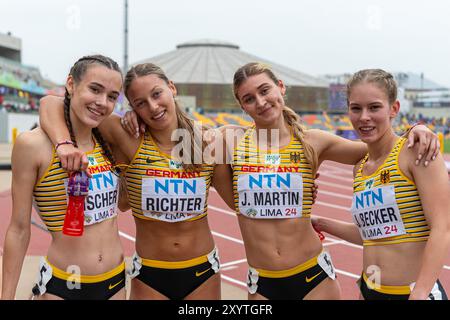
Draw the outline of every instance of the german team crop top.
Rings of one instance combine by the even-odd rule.
[[[183,167],[181,162],[173,160],[170,156],[160,151],[148,131],[142,136],[140,145],[132,161],[126,171],[125,175],[127,182],[128,197],[133,216],[140,219],[157,220],[167,222],[192,221],[204,217],[207,213],[207,200],[213,172],[214,166],[204,164],[201,171],[186,171]]]
[[[313,179],[312,168],[306,159],[302,143],[292,134],[290,143],[286,146],[275,151],[261,152],[253,141],[252,137],[256,127],[248,129],[235,149],[233,155],[233,187],[235,203],[235,207],[238,213],[250,218],[259,219],[278,219],[289,218],[310,217],[313,200],[312,195]]]
[[[425,218],[418,191],[415,184],[399,169],[399,154],[406,140],[400,137],[382,165],[372,174],[368,176],[363,176],[362,172],[364,165],[367,161],[368,155],[364,158],[354,179],[353,187],[354,191],[351,210],[354,223],[359,227],[364,246],[392,244],[424,241],[428,239],[430,230]]]
[[[84,212],[85,220],[84,225],[91,225],[117,216],[117,208],[119,193],[117,176],[110,171],[110,162],[103,156],[101,146],[96,142],[94,149],[87,153],[89,162],[88,167],[92,177],[90,181],[88,194],[85,200],[85,208]],[[34,200],[33,204],[49,231],[54,232],[62,231],[68,200],[66,189],[68,179],[68,175],[61,167],[60,161],[54,149],[53,150],[51,163],[43,175],[36,184],[33,191]]]

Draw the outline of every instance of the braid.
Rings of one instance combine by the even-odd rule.
[[[74,144],[75,147],[77,147],[77,145],[71,122],[70,117],[70,101],[71,99],[68,92],[67,88],[65,89],[64,104],[64,116],[66,124],[70,134],[71,139]]]
[[[69,74],[72,76],[75,83],[79,83],[90,66],[94,64],[99,64],[107,68],[118,72],[121,74],[120,68],[116,62],[110,58],[102,55],[91,55],[89,56],[85,56],[79,59],[72,67]],[[92,133],[102,148],[104,156],[108,159],[111,165],[111,171],[114,172],[114,168],[117,164],[110,147],[103,138],[98,128],[93,128]],[[66,87],[65,91],[64,102],[64,115],[67,127],[68,127],[70,135],[75,147],[79,147],[77,145],[70,118],[70,107],[71,99],[68,91]]]
[[[98,128],[94,128],[93,127],[92,132],[94,136],[101,146],[104,154],[112,166],[113,168],[117,164],[110,147],[108,143],[105,141]]]
[[[186,129],[190,134],[190,159],[190,163],[183,162],[183,168],[187,171],[201,171],[202,167],[203,159],[203,152],[206,147],[206,141],[203,141],[202,137],[202,133],[204,128],[195,124],[193,120],[188,117],[178,106],[177,102],[175,102],[178,125],[179,128]],[[183,149],[181,151],[183,157],[184,155],[185,149],[183,145]],[[196,163],[197,159],[201,159],[201,163]],[[184,140],[183,143],[187,143]]]
[[[283,109],[283,115],[285,120],[288,125],[292,128],[294,136],[298,138],[303,146],[306,159],[311,165],[313,174],[317,169],[318,163],[317,154],[313,147],[305,141],[304,136],[305,128],[301,124],[301,119],[298,114],[294,112],[290,107],[284,106]]]
[[[125,194],[128,198],[128,193],[126,181],[124,174],[122,174],[121,168],[117,166],[117,163],[115,158],[108,143],[105,141],[98,128],[94,128],[93,127],[92,132],[95,138],[101,146],[103,151],[104,157],[105,155],[111,165],[110,171],[116,175],[115,171],[119,173],[119,191],[121,194]]]

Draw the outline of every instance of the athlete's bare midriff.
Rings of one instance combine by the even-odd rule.
[[[279,270],[284,270],[292,268],[303,263],[317,255],[321,252],[322,246],[317,234],[313,229],[309,218],[277,219],[252,219],[239,215],[238,217],[242,235],[244,240],[248,263],[251,267],[274,271]]]
[[[78,237],[65,235],[61,232],[52,232],[52,242],[48,251],[47,258],[51,264],[60,269],[69,273],[78,272],[82,275],[98,275],[110,271],[122,263],[124,259],[123,249],[118,233],[117,218],[112,218],[99,223],[84,227],[83,235]]]
[[[396,286],[406,286],[416,281],[422,264],[422,259],[426,244],[426,242],[413,242],[409,243],[404,243],[387,245],[373,246],[366,246],[364,249],[363,265],[364,271],[368,277],[373,276],[379,269],[380,281],[381,285]],[[375,281],[376,277],[372,279]]]
[[[141,258],[153,260],[166,261],[180,261],[189,260],[209,253],[214,247],[214,241],[208,225],[207,217],[202,218],[194,221],[185,221],[172,223],[154,220],[147,220],[135,218],[136,226],[136,249],[138,254]]]

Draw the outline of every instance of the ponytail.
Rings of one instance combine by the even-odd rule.
[[[300,141],[303,147],[306,160],[310,163],[313,174],[314,174],[318,168],[318,161],[317,154],[313,147],[308,143],[304,140],[305,127],[300,124],[301,120],[298,114],[294,112],[290,107],[284,106],[283,109],[283,116],[287,124],[292,128],[294,136]]]

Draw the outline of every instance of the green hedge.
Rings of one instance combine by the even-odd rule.
[[[450,139],[446,139],[445,141],[444,139],[444,153],[450,153]]]

